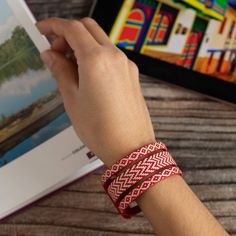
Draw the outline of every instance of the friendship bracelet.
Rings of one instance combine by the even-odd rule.
[[[157,153],[146,158],[133,165],[131,168],[129,168],[116,177],[109,186],[107,190],[112,199],[112,200],[116,202],[121,194],[126,191],[130,188],[136,183],[140,182],[140,181],[154,172],[159,170],[164,167],[172,165],[177,166],[177,165],[169,153],[169,152],[165,151],[163,152]]]
[[[145,146],[140,148],[134,152],[126,156],[122,159],[113,165],[103,174],[102,179],[102,184],[104,189],[119,212],[124,218],[129,218],[134,215],[141,211],[139,207],[135,201],[151,187],[163,180],[171,176],[176,175],[183,175],[181,171],[167,150],[166,146],[162,142],[157,142]],[[134,204],[137,206],[132,206]]]
[[[106,185],[106,181],[118,172],[124,168],[130,165],[134,162],[138,160],[139,158],[143,158],[146,155],[155,151],[160,150],[167,151],[167,149],[165,145],[161,142],[157,142],[150,144],[142,147],[128,155],[123,158],[112,165],[112,167],[106,170],[104,174],[102,176],[102,184],[105,185]]]
[[[177,166],[173,166],[158,173],[150,177],[139,185],[134,188],[130,193],[126,195],[117,207],[118,210],[124,218],[131,218],[131,216],[135,215],[140,212],[141,212],[141,210],[138,205],[134,206],[135,207],[130,207],[130,204],[137,200],[140,197],[149,189],[155,185],[159,182],[172,176],[177,175],[183,176],[182,172]]]

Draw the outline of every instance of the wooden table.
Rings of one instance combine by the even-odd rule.
[[[156,132],[156,137],[166,143],[176,160],[184,171],[186,180],[194,191],[209,209],[232,235],[236,236],[236,112],[236,108],[210,99],[190,91],[165,84],[149,77],[141,76],[142,87]],[[0,236],[11,235],[26,235],[47,236],[52,235],[65,236],[78,235],[89,236],[94,235],[98,236],[139,235],[153,235],[152,228],[142,214],[130,220],[124,220],[118,215],[100,186],[100,177],[102,169],[65,189],[59,193],[41,201],[35,206],[11,218],[5,223],[0,226]],[[93,0],[53,0],[49,1],[43,0],[28,0],[29,4],[36,15],[40,18],[51,16],[58,16],[78,18],[87,14]]]

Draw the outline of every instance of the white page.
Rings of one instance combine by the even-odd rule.
[[[91,156],[90,152],[81,142],[70,125],[69,119],[63,111],[63,107],[62,100],[57,90],[57,86],[50,73],[42,64],[40,60],[38,51],[41,52],[51,47],[44,36],[43,38],[35,26],[35,21],[33,17],[25,4],[22,0],[0,0],[0,7],[0,118],[0,213],[0,219],[1,219],[39,198],[89,172],[104,164],[95,157]],[[29,41],[28,36],[32,39],[33,43]],[[37,46],[38,52],[34,46]],[[9,59],[4,60],[5,57]]]

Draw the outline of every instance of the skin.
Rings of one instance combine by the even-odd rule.
[[[132,62],[116,47],[112,43],[104,32],[95,21],[89,18],[85,18],[79,21],[53,18],[38,23],[37,25],[42,34],[54,38],[51,50],[42,53],[41,57],[55,76],[64,101],[65,108],[78,135],[85,144],[108,166],[140,147],[156,141],[149,113],[142,95],[139,80],[139,73],[136,65]],[[137,202],[152,225],[156,233],[161,236],[196,236],[219,236],[228,235],[222,227],[200,201],[180,176],[173,176],[157,184],[140,197]]]

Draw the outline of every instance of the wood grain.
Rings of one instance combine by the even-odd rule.
[[[153,78],[141,75],[140,79],[142,83],[142,89],[151,115],[157,138],[165,142],[176,160],[185,172],[185,179],[190,185],[192,189],[232,236],[236,236],[236,118],[236,108],[191,91],[161,82]],[[108,198],[104,193],[100,185],[100,176],[104,169],[102,169],[82,180],[76,182],[59,193],[41,201],[35,206],[15,216],[8,219],[5,223],[0,225],[0,236],[27,235],[46,236],[57,235],[62,236],[66,235],[101,236],[119,236],[123,235],[136,236],[153,235],[153,230],[142,214],[131,220],[124,220],[117,214]],[[59,0],[27,0],[31,8],[39,20],[51,16],[58,16],[70,18],[79,18],[87,15],[93,0],[69,0],[65,1]]]

